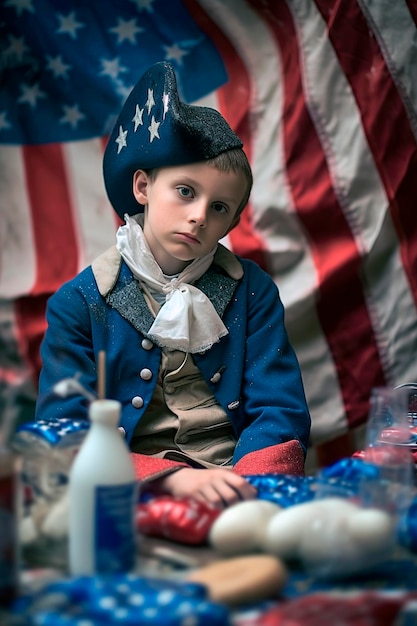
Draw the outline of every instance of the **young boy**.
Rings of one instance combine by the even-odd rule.
[[[215,109],[184,104],[179,99],[174,71],[170,63],[160,62],[151,67],[138,82],[123,107],[105,151],[103,171],[108,197],[125,224],[118,229],[116,244],[49,299],[47,315],[48,327],[41,349],[42,363],[36,419],[88,417],[85,399],[78,395],[62,400],[53,393],[54,384],[77,373],[83,386],[93,394],[97,387],[97,363],[100,350],[106,353],[106,395],[122,403],[121,428],[132,452],[138,478],[150,491],[197,498],[222,507],[257,494],[244,475],[268,473],[302,474],[311,426],[299,366],[285,329],[283,307],[273,280],[252,261],[240,259],[218,243],[238,222],[251,192],[252,174],[241,141]]]

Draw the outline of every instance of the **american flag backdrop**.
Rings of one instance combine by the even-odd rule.
[[[3,389],[25,387],[30,379],[34,394],[40,364],[38,350],[44,327],[44,310],[48,296],[114,242],[118,220],[106,197],[100,169],[106,138],[128,92],[147,67],[158,60],[170,60],[175,66],[183,100],[217,107],[244,142],[254,173],[253,193],[242,222],[224,242],[238,254],[254,259],[275,278],[285,306],[287,327],[299,359],[313,422],[312,444],[333,440],[366,422],[371,388],[417,381],[417,28],[416,0],[144,0],[0,0],[0,208],[0,378]]]

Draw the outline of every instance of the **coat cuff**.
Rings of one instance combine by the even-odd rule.
[[[305,464],[304,453],[299,440],[291,440],[291,441],[271,446],[255,451],[248,453],[237,462],[234,467],[235,472],[242,475],[281,474],[305,476]]]
[[[179,462],[132,452],[131,456],[133,463],[137,480],[143,483],[156,479],[168,474],[177,469],[190,466],[183,462]]]

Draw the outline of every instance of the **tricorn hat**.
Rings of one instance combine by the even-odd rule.
[[[179,98],[175,73],[172,65],[167,62],[157,62],[146,71],[127,98],[108,141],[103,160],[103,173],[106,190],[111,203],[122,220],[125,213],[133,215],[144,209],[134,198],[132,189],[134,172],[138,169],[146,170],[158,167],[166,167],[199,162],[213,158],[223,152],[243,146],[242,142],[219,112],[213,108],[184,104]]]

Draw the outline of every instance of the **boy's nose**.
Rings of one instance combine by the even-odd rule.
[[[205,226],[207,219],[207,214],[208,208],[205,203],[201,202],[202,203],[197,203],[193,205],[193,209],[191,210],[189,218],[191,222],[196,223],[198,226],[203,227]]]

